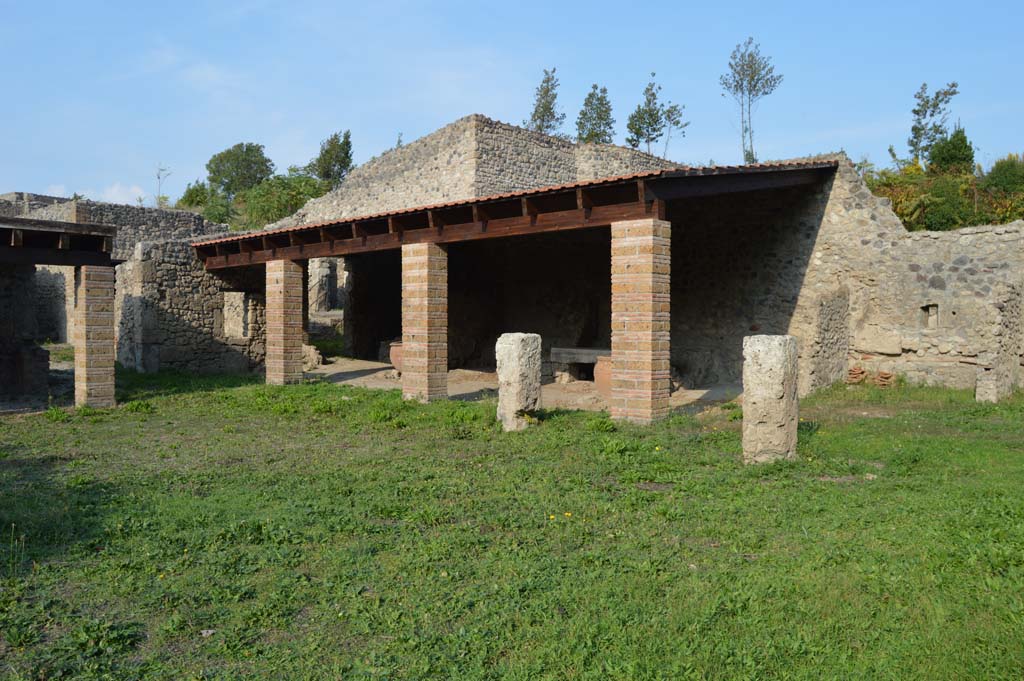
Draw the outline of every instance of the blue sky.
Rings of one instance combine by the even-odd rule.
[[[320,2],[152,3],[35,3],[0,0],[0,130],[0,193],[13,190],[86,195],[96,199],[130,201],[139,193],[152,200],[158,163],[172,168],[164,190],[175,199],[187,182],[205,176],[205,162],[214,153],[240,141],[261,142],[280,170],[308,161],[331,131],[351,128],[357,162],[391,148],[400,131],[407,142],[474,111],[516,124],[526,117],[543,68],[556,66],[561,80],[560,101],[570,129],[591,82],[609,87],[621,144],[627,115],[637,104],[650,72],[654,70],[667,98],[686,106],[687,137],[673,141],[667,156],[684,163],[739,162],[738,112],[717,85],[734,45],[752,34],[786,79],[776,93],[763,101],[754,118],[758,156],[765,160],[840,149],[884,165],[889,143],[902,150],[909,127],[913,93],[923,81],[934,87],[956,79],[962,92],[951,107],[987,164],[1011,151],[1024,152],[1024,51],[1019,48],[1024,2],[877,2],[592,2],[554,3],[523,0],[511,3]]]

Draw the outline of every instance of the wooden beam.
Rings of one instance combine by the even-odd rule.
[[[593,205],[592,199],[587,191],[582,188],[577,188],[576,192],[577,210],[582,211],[585,219],[589,219]]]
[[[55,248],[16,247],[0,246],[0,263],[7,264],[30,264],[67,266],[88,265],[111,266],[117,264],[111,258],[109,253],[94,251],[72,250],[62,250]]]
[[[539,213],[536,204],[530,199],[525,197],[521,199],[522,215],[530,217],[531,224],[535,224]]]
[[[99,236],[114,236],[116,232],[116,227],[108,225],[103,225],[88,223],[74,223],[19,217],[0,217],[0,227],[6,227],[14,229],[24,229],[28,231],[40,231]]]
[[[9,245],[12,247],[21,247],[23,244],[23,239],[24,237],[22,229],[13,229],[11,235],[11,240]]]
[[[71,235],[66,233],[60,233],[58,240],[58,249],[63,250],[69,250],[71,243]]]
[[[260,263],[278,259],[303,259],[313,257],[330,257],[400,248],[403,243],[445,243],[575,230],[590,227],[606,227],[613,222],[648,217],[645,204],[636,202],[593,207],[590,218],[585,223],[578,209],[487,220],[487,230],[481,230],[479,221],[445,225],[440,232],[431,228],[408,229],[401,233],[363,234],[356,238],[285,247],[243,254],[239,253],[211,256],[204,258],[206,268],[211,270]]]

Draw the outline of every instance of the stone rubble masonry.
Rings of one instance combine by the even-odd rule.
[[[301,263],[285,260],[269,261],[266,266],[266,383],[273,385],[283,385],[301,382],[303,378],[303,267]]]
[[[1021,361],[1022,311],[1021,286],[1015,285],[997,284],[993,297],[996,302],[991,303],[989,332],[992,338],[990,349],[979,354],[975,395],[976,401],[995,403],[1009,397],[1021,381]]]
[[[792,336],[755,335],[746,337],[743,342],[743,424],[742,441],[744,462],[750,464],[795,458],[796,452],[798,424],[798,357],[797,340]]]
[[[75,405],[102,408],[114,407],[115,402],[115,354],[114,325],[115,272],[113,267],[81,266],[76,270],[77,301],[74,337],[75,355],[74,371]]]
[[[460,119],[428,135],[378,156],[355,168],[338,188],[321,197],[311,200],[295,214],[270,226],[275,227],[338,219],[379,212],[486,196],[509,191],[522,190],[675,166],[672,162],[633,149],[603,144],[580,144],[534,132],[474,114]]]
[[[264,362],[265,342],[264,268],[260,267],[214,273],[206,271],[187,241],[138,243],[132,257],[117,267],[117,287],[116,298],[118,361],[124,366],[142,372],[154,372],[165,367],[191,373],[242,373],[259,367]],[[244,320],[225,321],[225,314],[244,313]],[[230,335],[241,326],[244,336]],[[238,302],[237,292],[243,292],[242,300]],[[225,306],[230,300],[239,304]]]
[[[74,223],[96,223],[113,225],[118,228],[114,241],[112,254],[115,259],[126,260],[131,258],[137,244],[144,241],[185,240],[224,231],[227,226],[208,222],[201,216],[187,211],[153,208],[38,195],[17,192],[0,196],[0,200],[5,198],[16,210],[12,215]],[[64,342],[73,336],[74,304],[74,267],[41,266],[37,267],[37,295],[34,301],[39,319],[39,338]]]
[[[402,386],[404,398],[424,402],[447,398],[448,306],[448,255],[445,247],[436,244],[423,243],[402,245],[402,252]]]
[[[670,380],[670,288],[671,224],[656,218],[612,223],[611,228],[612,330],[612,382],[611,417],[647,424],[668,415],[669,408]]]
[[[542,346],[540,335],[529,333],[505,333],[498,338],[495,348],[499,390],[498,396],[497,417],[505,431],[516,431],[526,429],[530,423],[527,414],[541,407],[541,368]]]

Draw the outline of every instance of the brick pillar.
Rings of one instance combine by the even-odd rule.
[[[447,252],[443,246],[423,243],[402,245],[402,385],[404,398],[425,402],[447,398],[447,367],[448,287]]]
[[[99,408],[113,407],[115,403],[115,346],[114,337],[115,271],[113,267],[99,266],[81,266],[76,270],[75,321],[72,338],[75,351],[75,371],[74,378],[76,406],[87,406]]]
[[[670,376],[670,258],[671,223],[656,219],[642,219],[611,224],[612,280],[612,380],[611,413],[612,418],[647,423],[665,417],[669,410]]]
[[[266,263],[266,382],[275,386],[301,382],[303,378],[302,347],[303,335],[303,269],[302,264],[288,260],[277,260]]]

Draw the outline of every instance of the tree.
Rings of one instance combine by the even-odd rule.
[[[774,92],[783,80],[783,75],[776,74],[770,58],[760,54],[760,45],[755,43],[751,36],[746,41],[737,45],[731,54],[728,66],[729,72],[720,77],[720,84],[726,94],[731,95],[740,107],[741,119],[741,138],[744,163],[757,163],[757,158],[754,146],[754,135],[752,123],[752,113],[758,101]]]
[[[211,157],[206,166],[208,173],[208,182],[211,188],[219,189],[230,198],[239,192],[252,188],[273,175],[275,164],[265,155],[263,145],[252,143],[239,143]]]
[[[334,133],[321,143],[319,155],[310,162],[307,167],[308,172],[328,185],[330,189],[334,189],[342,182],[353,167],[351,135],[348,129],[341,133]]]
[[[955,95],[959,94],[958,83],[954,81],[947,84],[946,88],[937,90],[933,95],[929,95],[927,83],[923,83],[914,97],[917,105],[912,109],[913,122],[907,143],[912,159],[928,160],[933,145],[939,140],[948,136],[947,124],[949,103]]]
[[[663,103],[658,99],[662,88],[653,79],[657,75],[652,71],[650,81],[645,88],[643,101],[628,118],[626,143],[635,149],[644,143],[647,153],[652,153],[652,145],[667,134],[665,151],[667,155],[668,143],[673,129],[684,130],[690,123],[682,121],[682,106],[669,102]]]
[[[287,175],[276,175],[241,193],[235,199],[242,208],[242,223],[244,227],[252,229],[259,228],[283,218],[296,212],[309,200],[323,195],[331,187],[327,181],[313,177],[302,168],[291,167]]]
[[[663,114],[665,122],[665,144],[663,157],[667,158],[669,146],[673,130],[680,130],[681,136],[685,136],[685,128],[691,123],[682,121],[682,113],[683,105],[670,104],[664,108]]]
[[[550,70],[544,69],[544,75],[535,92],[534,108],[529,119],[523,122],[524,127],[533,131],[549,135],[558,135],[565,118],[565,114],[558,111],[557,106],[557,90],[559,86],[559,81],[556,76],[556,67]]]
[[[951,174],[968,174],[973,172],[975,163],[974,150],[962,127],[957,126],[952,134],[936,141],[930,151],[929,172]]]
[[[223,191],[213,188],[209,193],[206,204],[203,208],[202,213],[203,217],[208,221],[216,223],[226,224],[231,223],[238,213],[231,199]]]
[[[206,182],[197,180],[193,183],[188,183],[183,194],[175,204],[175,208],[187,209],[200,209],[206,206],[209,200],[210,190]]]
[[[613,140],[614,127],[615,121],[612,115],[612,107],[606,87],[598,88],[598,84],[593,84],[591,90],[586,97],[576,122],[578,142],[611,144]]]

